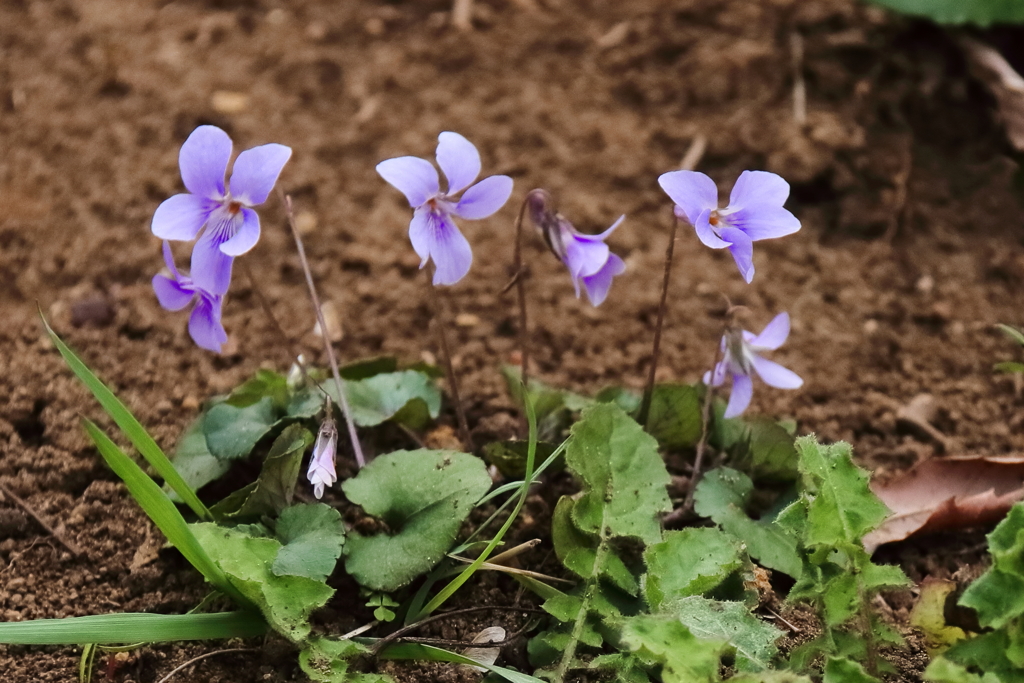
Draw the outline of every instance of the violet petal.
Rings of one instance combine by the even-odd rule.
[[[779,314],[768,323],[759,335],[753,336],[748,341],[755,351],[768,350],[774,350],[778,348],[785,342],[789,335],[790,331],[790,318],[788,313],[784,312]]]
[[[453,132],[443,132],[439,135],[436,156],[437,161],[448,181],[448,188],[445,194],[454,195],[466,188],[479,176],[481,169],[481,159],[476,147],[463,136]]]
[[[235,225],[234,234],[220,245],[220,250],[225,254],[233,257],[246,253],[257,243],[260,236],[260,222],[256,211],[248,208],[242,207],[240,211],[240,216],[236,216],[233,222]]]
[[[471,266],[473,258],[470,244],[447,214],[430,214],[432,229],[430,236],[430,254],[436,268],[433,280],[434,285],[453,285],[463,278],[468,272]]]
[[[749,405],[752,397],[753,387],[752,379],[746,375],[738,374],[740,375],[733,375],[733,382],[729,400],[725,411],[723,417],[727,419],[736,417],[742,414]]]
[[[223,253],[220,247],[224,240],[219,231],[208,228],[200,237],[193,248],[191,263],[191,276],[196,287],[214,295],[224,295],[229,289],[233,257]]]
[[[225,175],[232,151],[232,142],[228,134],[216,126],[204,125],[195,129],[184,142],[179,153],[179,166],[184,185],[191,193],[205,198],[219,201],[225,197]]]
[[[622,223],[625,220],[626,216],[622,214],[612,225],[612,226],[603,232],[595,235],[591,235],[576,233],[577,238],[584,241],[598,241],[603,242],[609,238],[610,236]]]
[[[466,219],[483,219],[492,215],[504,206],[512,192],[513,186],[513,181],[510,177],[502,175],[495,175],[484,179],[467,189],[453,211],[457,215]]]
[[[433,212],[427,208],[420,208],[415,211],[409,227],[409,237],[415,252],[421,259],[420,267],[421,269],[428,263],[434,228]]]
[[[186,307],[192,300],[195,292],[190,288],[186,288],[176,281],[158,273],[152,280],[152,287],[162,308],[171,311],[179,311]]]
[[[591,276],[582,278],[590,302],[595,307],[599,306],[606,298],[614,277],[622,274],[626,268],[624,261],[614,253],[610,253],[606,263],[598,272]]]
[[[577,234],[564,232],[562,234],[565,253],[564,261],[574,279],[595,275],[605,264],[609,257],[610,251],[608,246],[602,242],[595,242],[578,239]]]
[[[731,243],[729,249],[744,279],[748,284],[752,281],[754,274],[754,267],[752,261],[753,245],[751,239],[743,232],[737,228],[727,227],[720,232],[722,239]]]
[[[783,178],[771,172],[746,170],[742,172],[731,191],[729,208],[736,209],[745,208],[755,205],[768,204],[782,207],[789,195],[790,186]]]
[[[754,241],[781,237],[797,232],[801,227],[800,221],[788,210],[779,206],[761,204],[748,206],[728,216],[728,220],[730,224],[742,230]]]
[[[292,155],[291,148],[280,144],[272,143],[255,147],[242,152],[235,161],[230,182],[231,195],[236,200],[248,206],[255,206],[265,202],[277,181],[285,165]]]
[[[730,243],[723,240],[715,233],[709,222],[711,211],[709,208],[701,212],[696,221],[692,224],[700,241],[706,246],[715,249],[720,249],[730,246]]]
[[[765,383],[773,387],[783,389],[793,389],[798,388],[803,385],[803,380],[794,372],[774,362],[758,356],[754,356],[752,360],[753,368]]]
[[[170,240],[190,241],[194,239],[208,219],[210,214],[219,204],[212,200],[193,194],[183,194],[172,196],[160,204],[154,214],[151,224],[152,233],[161,239]]]
[[[413,208],[420,207],[430,198],[439,193],[439,183],[437,171],[431,163],[421,158],[409,156],[405,156],[386,160],[381,162],[376,166],[376,170],[383,179],[404,194]]]
[[[215,299],[211,299],[205,296],[200,296],[192,312],[189,322],[189,333],[196,344],[202,348],[219,353],[223,344],[227,341],[227,335],[221,323],[221,306],[219,297]]]
[[[659,184],[681,210],[691,225],[696,225],[697,220],[703,211],[707,209],[714,210],[718,208],[718,193],[716,185],[712,179],[703,173],[692,171],[673,171],[661,175],[658,180]]]

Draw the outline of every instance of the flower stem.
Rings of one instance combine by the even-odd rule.
[[[343,412],[357,465],[361,468],[366,464],[346,396],[344,383],[341,377],[336,356],[327,331],[327,326],[321,309],[321,305],[300,234],[296,228],[291,198],[288,194],[283,196],[290,229],[295,241],[300,261],[303,267],[315,313],[321,331],[325,349],[329,359],[338,394],[338,400]]]
[[[429,282],[429,294],[431,306],[434,311],[435,324],[434,328],[442,354],[442,358],[449,387],[455,407],[459,425],[461,439],[467,452],[473,452],[473,446],[463,405],[460,396],[459,388],[452,362],[445,329],[445,317],[440,298],[433,283],[434,265],[430,264],[426,271]]]
[[[649,373],[637,419],[640,425],[646,428],[646,424],[649,414],[654,389],[657,367],[659,359],[660,345],[664,318],[667,305],[667,295],[669,287],[678,222],[678,218],[673,217],[668,244],[666,251],[662,291],[659,306],[652,351],[652,359]]]
[[[519,340],[521,360],[521,370],[520,379],[525,391],[528,391],[528,368],[529,350],[525,282],[526,276],[522,262],[522,224],[527,205],[527,199],[523,200],[516,222],[516,238],[514,254],[515,281],[519,308]]]
[[[702,412],[702,426],[700,439],[697,443],[693,468],[687,489],[687,493],[682,507],[683,515],[688,515],[693,505],[696,487],[701,477],[704,457],[707,447],[709,436],[710,415],[715,393],[714,378],[715,369],[721,360],[722,356],[721,344],[716,344],[716,354],[712,365],[710,381],[706,388]]]

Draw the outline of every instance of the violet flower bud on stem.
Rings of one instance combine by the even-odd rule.
[[[435,324],[434,328],[441,351],[447,379],[458,418],[461,439],[467,452],[473,452],[473,446],[463,405],[461,401],[458,383],[453,367],[445,329],[444,312],[433,280],[435,267],[432,265],[426,270],[429,283],[428,289],[431,307],[434,311]]]
[[[327,335],[323,335],[324,346],[328,356],[342,409],[358,467],[362,468],[366,464],[347,400],[344,383],[341,377],[336,356],[332,345]],[[327,329],[321,310],[321,306],[304,248],[302,240],[295,223],[291,199],[290,195],[284,195],[283,199],[288,219],[288,223],[295,241],[300,260],[303,267],[313,306],[321,330]]]
[[[337,442],[337,429],[332,415],[332,402],[329,396],[325,399],[325,418],[321,424],[311,457],[306,477],[314,488],[314,495],[318,500],[322,497],[325,487],[331,487],[337,480],[335,465]]]

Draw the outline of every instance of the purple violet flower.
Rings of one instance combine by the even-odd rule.
[[[725,418],[737,417],[745,411],[751,401],[753,388],[752,378],[755,374],[770,386],[783,389],[794,389],[802,386],[803,380],[792,371],[774,362],[761,357],[759,352],[778,349],[786,340],[790,331],[790,319],[788,313],[783,312],[776,316],[759,335],[737,329],[731,330],[724,335],[721,342],[725,357],[715,366],[713,382],[710,371],[704,374],[703,382],[718,387],[724,383],[726,373],[731,375],[733,383],[729,401],[724,414]]]
[[[463,136],[453,132],[441,132],[435,157],[449,184],[445,193],[440,192],[438,172],[428,160],[407,156],[388,159],[378,164],[375,169],[383,179],[404,194],[415,211],[409,227],[409,236],[414,249],[421,259],[420,269],[432,258],[436,269],[433,279],[434,285],[454,285],[466,275],[472,263],[472,253],[469,243],[452,220],[452,215],[471,220],[489,217],[500,209],[509,198],[513,185],[512,179],[504,175],[490,176],[471,186],[481,171],[481,161],[477,148]],[[453,199],[462,191],[461,200]]]
[[[161,239],[189,241],[195,239],[205,225],[205,230],[193,248],[191,274],[197,286],[209,293],[223,295],[229,288],[233,258],[250,250],[260,238],[260,224],[258,216],[252,207],[265,203],[292,151],[289,147],[278,144],[261,145],[240,153],[235,161],[229,186],[225,187],[225,176],[232,153],[232,142],[228,134],[216,126],[204,125],[195,129],[182,146],[179,155],[179,167],[184,184],[189,192],[175,195],[159,204],[152,221],[152,232]]]
[[[322,423],[313,450],[306,477],[314,488],[314,495],[318,500],[322,497],[325,487],[331,487],[337,480],[335,465],[335,460],[337,444],[337,429],[333,419],[327,417]],[[328,401],[326,410],[330,411],[330,402]]]
[[[213,294],[197,285],[192,278],[181,274],[175,266],[169,243],[164,240],[163,245],[164,259],[172,277],[158,274],[152,278],[152,285],[161,307],[171,311],[179,311],[192,303],[194,304],[189,321],[189,334],[199,347],[218,353],[228,338],[221,322],[222,296]]]
[[[542,235],[551,250],[570,271],[577,297],[580,298],[580,282],[584,286],[591,304],[595,307],[599,306],[606,298],[614,276],[621,275],[625,270],[625,263],[620,257],[610,251],[605,241],[624,220],[626,215],[621,216],[608,230],[596,235],[580,233],[572,224],[560,214],[550,209],[551,197],[544,189],[535,189],[528,194],[527,202],[531,219]]]
[[[674,171],[659,176],[659,184],[675,203],[674,214],[694,227],[701,242],[714,249],[728,248],[746,282],[751,283],[754,273],[752,254],[754,241],[780,237],[794,233],[800,229],[801,222],[783,206],[789,194],[789,185],[784,179],[773,173],[762,171],[744,171],[737,180],[731,192],[729,205],[723,209],[718,208],[718,192],[714,181],[705,174],[692,171]]]

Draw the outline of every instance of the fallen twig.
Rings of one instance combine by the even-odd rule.
[[[60,543],[75,557],[79,557],[83,554],[81,550],[70,541],[66,539],[52,527],[26,502],[12,492],[2,483],[0,483],[0,492],[3,496],[8,498],[18,506],[41,526],[55,539]]]

